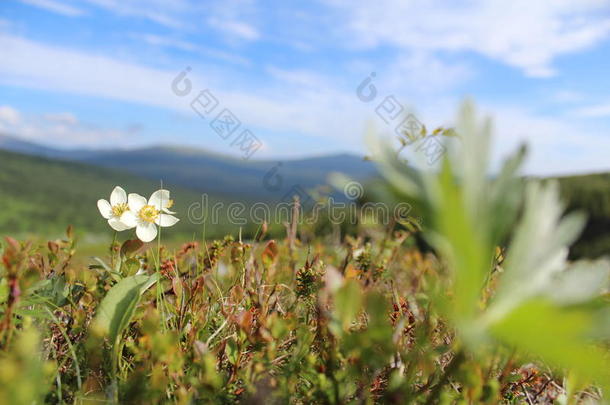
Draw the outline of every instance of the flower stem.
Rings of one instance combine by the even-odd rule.
[[[117,240],[118,232],[116,231],[114,231],[113,235],[113,239],[110,248],[110,260],[111,268],[114,272],[115,258],[115,245]]]
[[[162,228],[159,224],[158,228],[157,245],[157,266],[156,270],[158,279],[157,280],[157,299],[158,305],[161,315],[161,319],[162,329],[167,332],[166,315],[165,304],[162,289],[162,277],[160,269],[161,263],[161,259],[160,255],[161,249],[161,244]],[[160,208],[163,207],[163,198],[161,194]],[[161,179],[160,185],[160,189],[163,190],[163,183]]]

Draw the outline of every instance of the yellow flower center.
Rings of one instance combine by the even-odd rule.
[[[141,208],[138,215],[139,215],[140,219],[147,222],[152,223],[156,220],[160,213],[154,206],[150,205],[145,205],[145,206]]]
[[[121,217],[123,213],[125,213],[129,209],[127,204],[125,203],[121,203],[111,207],[113,215],[117,217]]]

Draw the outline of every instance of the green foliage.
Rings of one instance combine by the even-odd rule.
[[[420,404],[575,403],[606,398],[610,377],[608,366],[610,334],[608,287],[610,265],[605,260],[568,262],[568,250],[585,223],[580,213],[564,214],[556,182],[523,181],[517,172],[526,150],[520,149],[494,176],[488,173],[489,124],[479,125],[470,104],[463,109],[451,152],[436,171],[420,172],[396,158],[396,153],[380,144],[375,157],[391,184],[388,192],[413,202],[424,219],[422,226],[384,225],[370,221],[356,225],[351,235],[324,234],[303,226],[283,239],[272,240],[262,231],[254,241],[229,236],[204,243],[190,242],[178,247],[160,246],[155,249],[132,240],[112,244],[106,255],[94,258],[80,256],[71,229],[64,238],[40,245],[5,238],[0,265],[0,399],[6,403],[51,403],[226,404],[241,403],[346,404],[403,403]],[[426,251],[416,248],[422,238],[428,243]]]
[[[157,274],[153,275],[137,275],[126,277],[121,280],[110,289],[96,310],[95,327],[97,332],[108,337],[112,345],[115,345],[128,325],[132,318],[141,295],[158,280]]]
[[[610,380],[610,371],[607,366],[608,362],[608,351],[587,343],[594,333],[596,319],[592,311],[581,308],[562,308],[549,301],[538,299],[531,299],[521,304],[501,319],[494,323],[491,329],[494,335],[522,350],[530,356],[539,356],[546,359],[554,365],[576,371],[584,378],[607,385]]]
[[[554,366],[567,368],[581,377],[610,387],[610,376],[604,359],[610,353],[591,342],[591,336],[601,336],[592,331],[595,310],[585,307],[575,310],[575,302],[550,301],[542,298],[555,290],[555,284],[570,267],[566,261],[569,245],[576,240],[584,224],[584,217],[576,212],[561,218],[563,208],[559,201],[558,185],[553,181],[542,185],[534,180],[527,183],[521,208],[521,182],[515,173],[522,158],[522,150],[506,162],[499,175],[489,176],[487,162],[490,127],[489,121],[478,125],[472,104],[467,103],[461,113],[457,131],[462,141],[443,162],[438,174],[424,174],[410,170],[399,171],[393,154],[386,152],[380,161],[384,171],[396,187],[405,186],[405,190],[420,201],[432,215],[431,227],[427,231],[429,241],[443,256],[451,273],[452,300],[440,295],[436,298],[444,312],[454,321],[466,347],[478,354],[492,344],[508,344],[524,354],[542,358]],[[510,228],[506,226],[516,220],[517,224],[511,238],[505,262],[498,273],[491,275],[494,247],[503,243]],[[607,280],[610,267],[607,262],[599,262],[593,265],[584,263],[576,264],[596,274],[594,279]],[[490,295],[485,289],[491,284],[497,285],[495,293]],[[599,286],[588,284],[584,287],[594,290]],[[588,298],[591,294],[585,290],[581,297]],[[517,219],[519,208],[523,211]]]

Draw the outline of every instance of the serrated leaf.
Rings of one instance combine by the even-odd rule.
[[[546,296],[559,305],[576,304],[591,300],[603,293],[609,287],[610,263],[608,260],[599,260],[594,262],[578,262],[572,265],[565,271],[559,274],[553,279],[544,292]]]
[[[501,312],[509,310],[511,306],[515,306],[527,299],[540,294],[549,284],[556,274],[567,267],[566,261],[569,245],[576,239],[585,223],[584,217],[576,212],[562,218],[563,208],[560,203],[558,185],[553,182],[542,184],[532,182],[527,185],[526,192],[525,212],[517,228],[506,257],[505,269],[494,304],[494,310],[498,312],[497,316],[501,316]]]

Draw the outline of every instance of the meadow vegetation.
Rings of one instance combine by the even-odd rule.
[[[104,255],[83,262],[72,227],[62,238],[39,244],[6,237],[2,244],[0,289],[0,403],[17,404],[57,403],[214,404],[248,403],[339,404],[405,403],[426,404],[604,403],[610,383],[609,353],[610,321],[608,282],[610,266],[607,261],[568,261],[569,246],[575,242],[587,221],[580,212],[565,214],[557,182],[522,178],[518,172],[526,150],[520,148],[493,177],[489,173],[489,124],[478,120],[472,105],[466,104],[461,111],[454,144],[437,171],[419,172],[398,157],[395,150],[382,142],[373,142],[372,155],[387,183],[379,195],[412,202],[421,221],[382,223],[364,220],[338,235],[336,230],[288,224],[285,236],[271,238],[263,226],[248,240],[238,235],[210,240],[189,240],[176,247],[165,246],[162,240],[176,228],[165,228],[150,244],[134,238],[132,232],[148,241],[152,235],[139,230],[145,220],[166,226],[162,215],[170,213],[166,197],[131,204],[139,199],[130,195],[123,210],[112,211],[126,226]],[[97,219],[111,236],[114,232],[98,214]],[[105,198],[112,187],[105,188],[95,198]],[[122,218],[128,209],[136,218]],[[97,213],[94,200],[87,209]],[[171,195],[179,205],[180,193]],[[130,185],[129,190],[149,192]],[[178,205],[176,217],[184,219]]]

